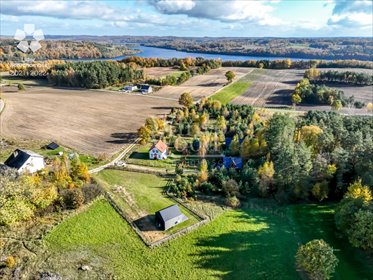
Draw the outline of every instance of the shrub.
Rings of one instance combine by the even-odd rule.
[[[25,86],[21,83],[19,83],[18,86],[18,90],[25,90]]]
[[[88,185],[81,188],[81,189],[83,193],[84,198],[84,202],[87,203],[92,201],[97,197],[102,194],[102,191],[100,187],[96,185]]]
[[[76,209],[80,207],[84,204],[84,197],[83,193],[81,189],[69,189],[64,191],[63,190],[62,196],[63,200],[63,204],[64,208],[69,209]]]
[[[16,264],[15,258],[13,256],[9,256],[8,258],[7,256],[5,263],[6,267],[11,268],[13,268]]]
[[[298,268],[305,271],[308,275],[310,279],[314,280],[318,280],[329,279],[334,272],[336,267],[338,263],[338,259],[333,252],[333,248],[329,245],[323,240],[319,240],[315,239],[305,244],[300,246],[296,254],[296,262]]]
[[[232,207],[232,208],[236,208],[240,206],[240,202],[238,198],[235,196],[230,196],[228,197],[227,197],[225,201],[226,205]]]

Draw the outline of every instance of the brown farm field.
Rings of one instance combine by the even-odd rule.
[[[191,93],[195,101],[205,97],[210,96],[218,90],[222,88],[227,82],[225,75],[226,72],[230,70],[236,72],[236,80],[249,73],[254,70],[252,68],[236,67],[220,67],[222,68],[210,70],[208,73],[202,75],[198,75],[191,78],[187,81],[180,85],[176,86],[166,86],[154,94],[162,97],[178,99],[182,93],[187,92]]]
[[[32,87],[23,92],[2,93],[2,97],[7,105],[1,115],[0,131],[2,136],[26,139],[36,139],[53,140],[84,153],[92,155],[113,155],[135,138],[137,129],[142,125],[146,117],[153,116],[162,116],[169,112],[170,108],[177,105],[176,101],[149,96],[132,95],[121,93],[87,90],[59,89],[47,87]]]
[[[246,104],[260,107],[267,105],[291,105],[290,100],[290,96],[296,85],[303,76],[305,70],[284,70],[262,69],[252,69],[252,71],[247,78],[253,83],[244,94],[235,98],[231,103],[238,104]]]
[[[285,70],[263,69],[254,69],[246,78],[253,83],[244,94],[237,97],[231,102],[235,104],[246,104],[258,107],[275,107],[292,106],[290,97],[293,92],[296,85],[303,76],[305,70],[297,70],[293,69]],[[373,102],[373,86],[355,86],[336,84],[328,84],[328,86],[337,88],[345,92],[346,97],[354,95],[356,101],[361,101],[366,103]],[[300,110],[330,110],[330,106],[321,106],[301,105],[296,108]],[[331,70],[338,71],[351,71],[367,73],[371,73],[373,70],[365,69],[348,69],[327,68],[318,70],[323,71]],[[342,113],[365,114],[365,109],[352,109],[343,108]]]
[[[143,68],[145,74],[147,78],[158,79],[166,76],[169,75],[180,72],[177,68],[169,67],[151,67],[147,68]]]

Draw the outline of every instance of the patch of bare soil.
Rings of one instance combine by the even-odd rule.
[[[6,106],[0,117],[0,132],[2,136],[15,137],[26,139],[41,139],[51,141],[55,141],[84,153],[94,155],[113,155],[137,138],[137,130],[144,122],[147,117],[152,116],[162,117],[169,112],[170,108],[178,105],[177,101],[149,96],[131,95],[120,93],[78,89],[59,89],[47,87],[34,87],[22,92],[3,93],[2,98],[6,101]]]
[[[173,98],[177,100],[183,92],[189,92],[193,96],[194,100],[198,100],[204,97],[210,96],[218,90],[227,84],[227,80],[224,74],[228,71],[233,71],[236,75],[236,79],[240,78],[253,70],[252,68],[236,67],[220,67],[222,68],[210,70],[208,73],[201,75],[197,75],[191,78],[187,81],[180,85],[176,86],[166,86],[154,94],[157,96],[168,98]]]

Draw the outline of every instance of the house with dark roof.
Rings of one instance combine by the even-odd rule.
[[[8,167],[17,169],[18,173],[29,172],[29,173],[33,173],[42,169],[46,167],[45,166],[44,157],[38,154],[31,151],[26,150],[16,149],[4,163]]]
[[[163,230],[167,230],[189,219],[180,211],[180,210],[177,204],[173,205],[158,211],[155,213],[155,217],[156,225],[159,229]]]
[[[225,168],[230,169],[228,168],[242,169],[243,165],[243,161],[242,158],[238,157],[225,156],[223,159],[223,164]]]
[[[139,88],[142,94],[145,94],[150,93],[154,90],[153,89],[150,85],[146,84],[142,84],[138,86],[140,87]]]
[[[149,150],[149,158],[152,159],[157,159],[162,160],[167,158],[168,148],[167,144],[160,140],[157,143],[153,144]]]
[[[138,89],[137,85],[132,85],[133,84],[129,85],[126,85],[123,89],[123,91],[128,92],[132,92],[138,90]]]

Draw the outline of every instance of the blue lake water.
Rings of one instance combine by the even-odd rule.
[[[140,54],[139,52],[136,56],[147,58],[153,57],[169,59],[167,58],[180,58],[191,57],[195,58],[198,57],[202,57],[208,59],[220,59],[224,61],[230,60],[234,61],[255,60],[279,60],[283,59],[300,60],[308,60],[310,59],[305,59],[286,57],[265,57],[251,56],[235,55],[213,54],[190,52],[180,51],[168,49],[144,46],[140,46],[135,48],[141,50]],[[127,56],[121,56],[113,59],[118,60],[125,58]]]

